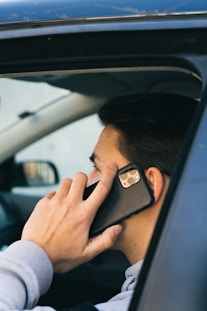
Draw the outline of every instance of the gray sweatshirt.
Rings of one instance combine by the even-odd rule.
[[[36,306],[40,296],[44,294],[49,288],[51,284],[53,276],[53,271],[51,263],[48,257],[42,248],[32,242],[24,241],[17,241],[11,245],[5,250],[0,253],[0,311],[18,311],[22,310],[45,311],[55,311],[54,309],[48,306]],[[126,279],[122,287],[121,292],[108,301],[94,306],[101,311],[127,311],[137,279],[137,277],[142,265],[142,261],[138,261],[135,265],[129,267],[126,271]]]

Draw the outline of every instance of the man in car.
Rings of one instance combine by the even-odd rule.
[[[89,260],[106,249],[112,247],[123,252],[127,257],[131,264],[126,273],[126,280],[122,286],[120,293],[108,301],[94,306],[87,304],[78,307],[74,310],[91,310],[95,308],[101,311],[120,310],[127,311],[140,270],[148,248],[155,225],[168,189],[172,173],[179,156],[187,130],[191,121],[196,105],[196,101],[183,96],[168,94],[133,94],[114,98],[100,109],[99,116],[105,126],[93,151],[91,158],[95,167],[88,177],[82,173],[78,173],[73,180],[69,179],[63,180],[57,192],[51,193],[39,201],[24,228],[21,241],[17,241],[7,248],[0,256],[0,310],[19,310],[28,309],[49,311],[54,309],[47,307],[35,307],[40,295],[47,291],[51,283],[53,272],[62,272],[70,270],[80,264]],[[91,223],[100,205],[109,191],[117,170],[130,163],[134,163],[143,170],[154,197],[154,202],[150,207],[114,226],[107,229],[100,235],[92,239],[88,238]],[[100,180],[96,188],[86,201],[82,199],[85,186]]]

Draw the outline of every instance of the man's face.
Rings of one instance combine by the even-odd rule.
[[[131,263],[134,263],[144,257],[157,219],[169,182],[164,175],[163,185],[156,184],[156,189],[154,189],[160,193],[156,194],[159,198],[152,208],[147,209],[127,219],[122,222],[123,230],[114,244],[113,248],[122,251],[128,258]],[[118,145],[119,137],[120,133],[116,129],[111,126],[106,126],[101,133],[93,152],[91,158],[94,164],[94,170],[89,174],[88,181],[88,186],[94,183],[100,179],[105,165],[109,163],[114,162],[119,169],[130,163],[130,161],[119,152]]]
[[[99,139],[94,149],[91,157],[90,158],[94,164],[94,168],[93,171],[89,174],[88,181],[88,186],[96,182],[96,181],[100,180],[103,170],[104,166],[109,163],[115,163],[119,169],[123,167],[129,163],[129,160],[124,157],[120,152],[118,149],[118,142],[119,132],[111,126],[106,126],[101,133],[99,137]]]

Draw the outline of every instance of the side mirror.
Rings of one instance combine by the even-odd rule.
[[[57,170],[54,164],[48,161],[35,161],[31,160],[33,161],[27,161],[15,163],[14,170],[14,172],[12,184],[13,187],[38,187],[51,186],[56,184],[59,182],[59,178]]]

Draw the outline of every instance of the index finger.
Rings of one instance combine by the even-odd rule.
[[[103,175],[94,190],[87,199],[86,201],[87,201],[88,206],[90,206],[90,213],[91,213],[95,216],[96,213],[98,209],[106,197],[110,190],[112,186],[115,176],[116,176],[117,168],[116,164],[112,163],[109,163],[104,170]]]

